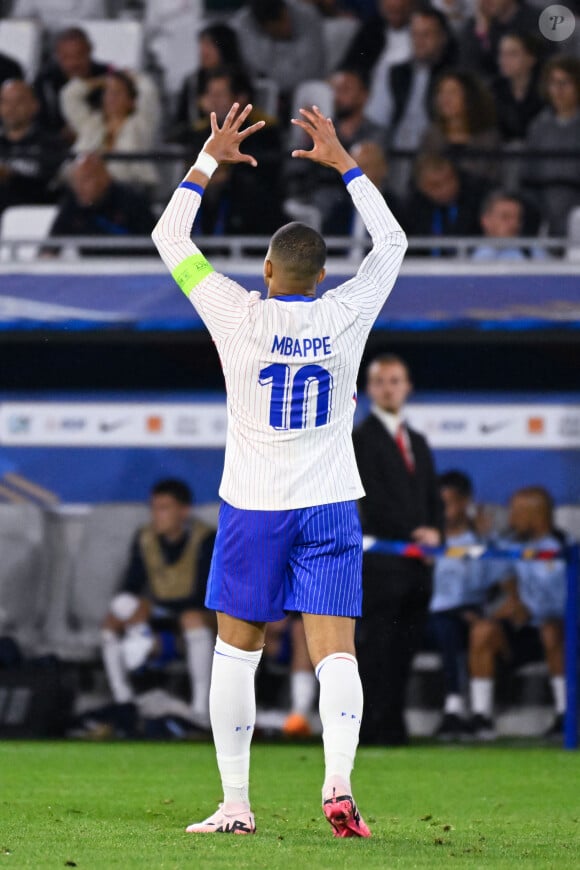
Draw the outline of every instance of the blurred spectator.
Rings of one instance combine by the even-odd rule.
[[[47,203],[54,200],[55,192],[51,186],[64,155],[54,138],[40,129],[37,123],[38,103],[31,86],[20,79],[5,81],[0,88],[0,212],[10,206],[35,203]],[[18,154],[22,149],[29,153]]]
[[[213,614],[205,609],[204,599],[215,535],[201,522],[190,518],[192,496],[188,486],[180,480],[163,480],[153,487],[150,501],[151,523],[139,530],[132,545],[129,565],[120,592],[113,600],[102,630],[102,653],[106,674],[116,704],[129,705],[135,700],[128,674],[140,668],[149,658],[170,659],[175,648],[172,631],[163,631],[155,636],[149,623],[153,619],[164,619],[170,628],[177,629],[183,638],[192,691],[190,720],[198,726],[209,730],[209,686],[214,643]]]
[[[266,125],[252,143],[251,153],[259,163],[256,168],[244,164],[220,165],[206,191],[196,220],[195,231],[210,235],[234,234],[245,235],[271,234],[282,222],[279,203],[281,152],[280,130],[276,121],[254,109],[247,120],[248,125],[266,119]],[[246,76],[226,69],[218,69],[208,72],[205,90],[200,102],[204,115],[195,126],[180,137],[179,142],[192,150],[192,159],[202,148],[211,131],[209,116],[212,111],[216,113],[218,124],[222,123],[233,103],[237,101],[242,105],[252,101],[252,87]]]
[[[392,115],[390,119],[390,147],[410,150],[416,149],[429,122],[428,110],[431,98],[431,92],[436,78],[441,71],[453,65],[457,51],[455,41],[444,14],[433,8],[425,7],[412,13],[410,26],[411,32],[412,54],[409,60],[393,66],[390,72],[390,88],[392,95]]]
[[[499,604],[491,608],[490,616],[473,623],[470,635],[469,668],[473,734],[477,739],[488,740],[495,738],[493,715],[493,683],[497,660],[502,659],[514,667],[546,658],[550,674],[555,706],[555,718],[546,736],[561,736],[563,732],[566,695],[564,664],[564,639],[563,620],[566,592],[565,564],[562,560],[540,561],[525,560],[502,563],[500,559],[494,569],[502,591]],[[554,529],[552,500],[548,492],[540,487],[526,487],[516,492],[510,501],[509,518],[509,534],[501,544],[519,544],[543,550],[559,549],[565,541],[563,535]]]
[[[132,187],[114,180],[102,158],[96,154],[86,154],[77,158],[67,173],[68,188],[60,205],[59,211],[50,232],[50,236],[108,236],[113,237],[141,235],[149,236],[156,222],[146,198]],[[109,249],[96,246],[92,248],[83,247],[80,252],[85,255],[122,256],[149,253],[129,248]]]
[[[35,80],[34,85],[40,104],[39,122],[43,128],[60,135],[67,144],[74,142],[75,134],[68,126],[61,110],[60,95],[62,88],[72,79],[88,80],[97,78],[106,74],[108,66],[92,59],[90,41],[86,33],[77,26],[63,30],[55,36],[52,48],[52,56],[41,68]]]
[[[411,42],[409,22],[412,9],[412,0],[377,0],[377,15],[362,24],[347,51],[341,66],[361,69],[370,79],[370,95],[365,114],[372,120],[381,125],[387,125],[392,113],[391,96],[389,85],[390,68],[394,65],[407,61],[411,55]]]
[[[434,736],[445,741],[460,739],[467,734],[467,718],[462,690],[466,682],[466,657],[470,624],[481,614],[486,592],[485,563],[480,560],[438,557],[435,562],[433,581],[433,593],[429,608],[430,614],[427,626],[427,640],[441,653],[445,684],[445,697],[443,718]],[[439,486],[445,514],[445,531],[446,545],[450,548],[471,546],[481,542],[473,528],[470,516],[473,494],[472,481],[461,471],[452,470],[440,476]]]
[[[476,14],[465,25],[460,35],[460,60],[462,65],[490,78],[498,75],[498,50],[501,37],[509,33],[516,33],[535,36],[538,32],[538,24],[539,10],[522,0],[477,0]],[[544,52],[549,51],[548,40],[544,40]]]
[[[145,152],[151,150],[156,140],[160,113],[158,93],[153,81],[146,75],[121,71],[110,71],[105,76],[92,79],[72,78],[61,90],[61,108],[66,121],[75,134],[74,150],[78,153],[93,151],[110,152]],[[152,187],[157,181],[157,175],[152,163],[147,161],[109,161],[109,171],[117,180],[145,187]]]
[[[0,85],[7,80],[20,79],[24,78],[22,68],[18,62],[12,58],[0,52]]]
[[[487,195],[483,202],[481,209],[480,222],[484,236],[490,240],[515,238],[523,234],[525,210],[523,201],[518,195],[506,191],[496,190]],[[536,247],[524,248],[515,245],[508,247],[498,247],[491,242],[487,244],[480,244],[473,252],[471,256],[473,260],[482,262],[517,261],[524,261],[528,259],[545,259],[546,255],[544,250]]]
[[[184,80],[179,96],[174,125],[167,138],[179,140],[180,135],[191,128],[200,119],[200,99],[205,90],[208,72],[226,67],[232,70],[243,71],[243,65],[236,32],[221,22],[204,27],[199,33],[199,67]]]
[[[542,92],[549,106],[533,120],[529,128],[526,143],[529,149],[543,151],[578,152],[580,145],[580,59],[568,57],[555,57],[545,65],[542,76]],[[571,159],[550,157],[543,159],[528,159],[524,175],[525,184],[537,194],[540,211],[546,221],[550,235],[561,236],[566,235],[568,214],[573,207],[580,206],[580,158]]]
[[[88,19],[101,19],[110,17],[113,3],[109,0],[14,0],[10,17],[17,18],[36,18],[40,20],[44,29],[53,32],[69,24],[73,21],[82,21]]]
[[[488,89],[478,77],[469,72],[444,72],[437,81],[434,88],[432,106],[433,121],[424,133],[420,145],[421,151],[429,153],[445,152],[462,171],[481,176],[493,181],[498,177],[497,158],[490,158],[470,156],[471,151],[491,150],[499,147],[500,141],[496,126],[493,99]]]
[[[447,157],[434,154],[426,154],[418,158],[414,169],[415,187],[406,204],[405,210],[407,223],[406,230],[409,235],[441,237],[450,236],[471,236],[480,234],[479,216],[481,203],[487,189],[483,182],[475,177],[461,173]],[[433,248],[423,252],[438,256],[452,256],[455,252],[451,249]]]
[[[291,158],[287,162],[288,170],[287,193],[317,207],[322,214],[322,231],[328,234],[341,235],[350,233],[353,212],[352,201],[339,175],[334,171],[309,161],[298,161]],[[365,108],[368,98],[368,83],[363,73],[356,69],[340,68],[330,78],[333,94],[333,120],[339,140],[348,151],[359,142],[375,143],[380,153],[384,151],[386,144],[386,129],[365,118]]]
[[[432,6],[444,14],[454,32],[459,33],[473,13],[476,0],[433,0]]]
[[[505,35],[500,40],[498,54],[498,63],[500,74],[492,83],[492,90],[495,100],[498,126],[503,142],[520,141],[525,139],[529,125],[544,106],[544,102],[539,92],[539,43],[534,37],[514,33]]]
[[[370,363],[367,375],[367,392],[372,403],[370,415],[354,430],[353,438],[357,463],[366,495],[359,504],[363,534],[386,540],[409,541],[436,547],[442,540],[443,514],[431,452],[424,438],[405,423],[405,403],[412,389],[409,373],[405,362],[393,354],[383,354]],[[403,715],[407,682],[412,660],[421,640],[432,589],[432,569],[425,561],[368,552],[363,559],[363,615],[358,624],[357,646],[359,666],[365,697],[365,708],[360,735],[362,744],[395,745],[405,744],[408,739]]]
[[[411,16],[412,57],[406,62],[393,66],[390,73],[390,90],[392,97],[392,114],[390,120],[390,146],[394,149],[416,151],[429,123],[429,108],[431,103],[433,86],[438,75],[453,64],[457,51],[456,43],[445,17],[441,12],[431,7],[425,6],[417,9]],[[392,161],[392,178],[397,192],[404,197],[407,193],[412,172],[411,159],[400,158]]]
[[[249,0],[246,6],[232,17],[231,22],[238,34],[241,51],[246,67],[253,76],[270,78],[276,82],[282,95],[288,96],[299,83],[311,79],[321,79],[324,74],[324,47],[321,18],[316,10],[299,0]]]

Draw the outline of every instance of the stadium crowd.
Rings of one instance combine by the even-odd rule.
[[[489,243],[489,239],[539,235],[565,237],[570,213],[580,205],[580,27],[567,39],[550,38],[538,22],[543,6],[524,0],[434,0],[432,6],[417,0],[252,0],[246,3],[207,0],[203,11],[194,0],[170,3],[162,17],[152,0],[120,0],[92,4],[18,0],[3,4],[4,19],[39,21],[45,40],[38,70],[23,69],[10,56],[0,55],[0,212],[15,204],[60,203],[53,235],[148,235],[148,207],[154,214],[207,138],[210,111],[221,121],[233,100],[255,104],[250,121],[266,120],[265,128],[253,142],[259,166],[221,166],[204,200],[194,232],[206,235],[267,235],[289,218],[305,219],[326,234],[365,236],[342,186],[330,170],[288,157],[292,148],[301,147],[301,131],[288,123],[301,105],[316,103],[334,119],[339,138],[383,192],[409,236],[485,236],[471,253],[476,260],[517,260],[541,255],[537,249]],[[89,25],[94,17],[140,22],[146,44],[140,69],[103,61],[92,48]],[[93,182],[93,195],[78,197],[79,174]],[[424,255],[454,254],[435,245],[419,251]],[[109,183],[104,186],[102,160],[85,159],[94,152],[104,159]],[[184,33],[191,41],[190,52],[183,50]],[[140,196],[143,210],[130,202]]]

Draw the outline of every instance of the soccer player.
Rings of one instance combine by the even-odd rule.
[[[325,765],[322,799],[324,813],[338,837],[370,836],[353,799],[350,781],[362,715],[363,699],[354,646],[354,618],[361,613],[362,535],[355,502],[363,493],[351,440],[358,368],[368,334],[394,283],[406,249],[406,237],[380,194],[339,142],[332,123],[315,107],[301,110],[301,118],[292,120],[312,137],[312,150],[295,150],[291,156],[311,160],[339,171],[369,231],[374,246],[354,278],[316,299],[316,286],[325,278],[325,243],[317,231],[297,222],[281,227],[272,237],[264,264],[267,300],[216,272],[189,237],[207,183],[220,162],[257,164],[253,157],[238,150],[247,137],[261,129],[262,121],[241,129],[252,108],[234,103],[220,128],[211,114],[211,136],[158,222],[152,236],[166,265],[209,329],[222,361],[227,392],[228,428],[218,530],[205,605],[217,611],[218,627],[210,694],[210,716],[224,795],[224,802],[209,819],[186,829],[193,833],[254,833],[255,824],[249,801],[250,747],[255,719],[254,674],[261,657],[266,623],[291,611],[302,612],[309,652],[319,682]]]

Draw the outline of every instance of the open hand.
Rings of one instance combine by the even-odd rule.
[[[337,170],[342,174],[357,165],[353,158],[347,152],[338,139],[332,120],[325,117],[317,106],[313,106],[312,109],[299,109],[303,119],[292,119],[292,123],[305,131],[313,139],[313,148],[309,150],[296,149],[292,153],[292,157],[305,158]]]
[[[219,163],[246,163],[256,167],[257,163],[256,159],[248,154],[241,153],[239,149],[241,144],[244,140],[264,126],[265,121],[258,121],[244,130],[240,129],[253,109],[252,104],[248,104],[238,113],[240,103],[234,103],[230,109],[220,129],[215,112],[210,113],[211,134],[203,147],[204,151],[209,154]]]

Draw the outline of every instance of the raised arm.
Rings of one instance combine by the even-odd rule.
[[[309,150],[296,150],[291,153],[293,157],[308,159],[334,169],[341,174],[354,205],[360,214],[370,235],[373,245],[372,249],[359,268],[355,279],[330,292],[335,296],[341,296],[358,304],[368,310],[370,316],[375,316],[387,297],[394,284],[407,247],[406,235],[392,213],[379,190],[362,172],[355,161],[339,141],[331,119],[325,117],[316,106],[310,110],[300,109],[303,119],[292,119],[292,123],[302,128],[313,139],[313,148]]]
[[[250,135],[263,127],[264,122],[260,121],[242,131],[240,128],[252,110],[252,105],[248,104],[238,115],[239,104],[234,102],[220,129],[215,112],[211,113],[210,120],[212,132],[195,162],[173,195],[152,233],[152,238],[162,258],[180,286],[187,293],[186,286],[178,279],[179,267],[192,258],[196,258],[197,273],[213,271],[191,238],[192,227],[206,187],[220,163],[248,163],[253,166],[257,165],[255,158],[239,151],[240,144]],[[202,267],[201,259],[207,265]]]

